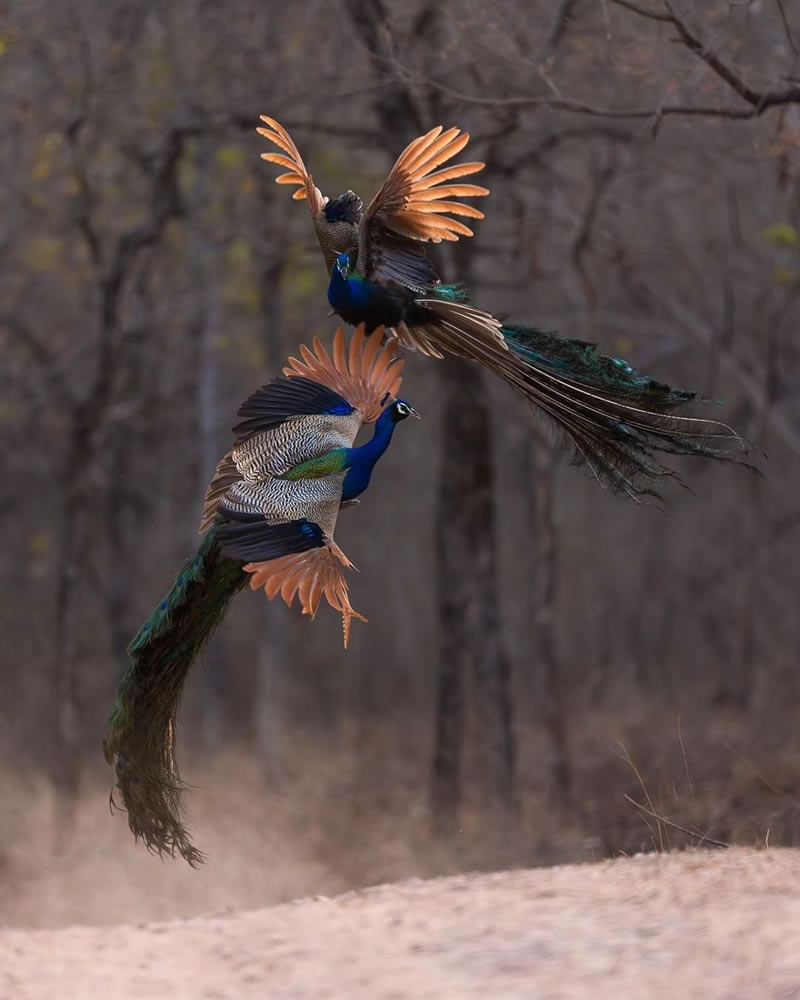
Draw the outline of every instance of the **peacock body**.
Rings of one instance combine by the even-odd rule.
[[[467,144],[469,134],[439,126],[410,143],[396,161],[384,184],[366,208],[351,190],[331,201],[318,190],[289,134],[273,119],[261,116],[267,127],[257,130],[282,151],[261,156],[286,168],[276,182],[295,185],[294,199],[306,199],[330,277],[327,297],[334,311],[350,324],[364,323],[369,331],[383,325],[404,346],[438,359],[446,353],[481,363],[547,416],[564,432],[577,463],[587,465],[601,485],[636,499],[643,494],[657,494],[661,480],[679,477],[660,460],[665,453],[741,461],[747,447],[729,426],[686,412],[699,395],[638,374],[624,361],[600,355],[595,345],[562,337],[533,327],[506,323],[471,304],[464,290],[441,282],[426,255],[424,245],[473,235],[469,227],[451,215],[482,218],[482,213],[460,199],[488,195],[488,189],[460,180],[483,169],[481,162],[448,164]]]
[[[322,598],[342,615],[346,648],[352,619],[366,620],[351,606],[344,571],[352,565],[333,539],[340,505],[353,502],[368,487],[374,466],[390,444],[396,425],[416,411],[405,401],[396,399],[402,366],[392,343],[382,344],[382,331],[368,337],[361,325],[346,348],[343,330],[336,333],[332,358],[316,339],[313,352],[302,346],[300,360],[292,358],[283,375],[254,393],[240,408],[234,446],[220,462],[206,494],[200,529],[203,537],[196,553],[184,564],[172,586],[128,647],[129,664],[118,690],[104,744],[106,759],[113,763],[132,832],[157,853],[180,854],[193,865],[202,858],[188,837],[182,818],[182,787],[175,757],[175,716],[186,679],[200,652],[222,620],[233,597],[248,584],[255,590],[263,589],[270,600],[279,594],[289,606],[297,596],[304,613],[314,617]],[[376,425],[371,440],[355,447],[357,433],[365,422]]]

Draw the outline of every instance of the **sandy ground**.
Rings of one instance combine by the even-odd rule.
[[[377,1000],[489,998],[545,1000],[672,998],[680,994],[712,1000],[792,1000],[800,997],[800,850],[736,850],[647,856],[596,864],[413,881],[356,891],[334,898],[316,897],[253,912],[232,912],[170,922],[110,927],[72,927],[51,931],[0,930],[0,996],[3,1000],[128,998],[234,1000],[320,1000],[326,998]]]

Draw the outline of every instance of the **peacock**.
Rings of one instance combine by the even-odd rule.
[[[484,213],[458,199],[489,195],[489,190],[461,179],[484,169],[482,161],[446,165],[468,144],[469,133],[437,126],[411,142],[400,155],[382,186],[368,206],[350,189],[335,199],[327,199],[316,186],[289,134],[275,119],[260,116],[265,125],[257,131],[281,150],[260,155],[286,169],[275,182],[297,186],[293,199],[306,200],[329,274],[328,300],[335,313],[350,324],[364,323],[369,331],[382,326],[404,346],[438,359],[445,353],[482,363],[547,415],[571,442],[575,464],[586,464],[602,486],[636,499],[648,494],[657,496],[660,482],[681,477],[661,462],[660,454],[694,455],[741,462],[748,446],[728,425],[685,413],[698,395],[639,374],[625,361],[600,354],[595,344],[500,320],[471,304],[463,287],[442,283],[427,256],[425,245],[474,235],[466,224],[447,215],[481,219]]]
[[[313,352],[302,344],[299,359],[292,357],[282,376],[253,393],[240,408],[234,446],[219,463],[204,499],[199,548],[181,569],[173,585],[128,647],[128,668],[120,684],[104,742],[106,760],[113,763],[131,831],[155,853],[183,856],[193,866],[203,859],[182,824],[181,783],[175,756],[175,727],[178,704],[188,673],[203,647],[223,619],[232,598],[249,583],[253,590],[263,589],[270,600],[279,594],[290,607],[296,595],[304,613],[314,618],[322,597],[342,615],[345,649],[348,643],[352,618],[367,621],[351,607],[344,570],[353,566],[333,539],[339,508],[359,503],[358,497],[367,489],[374,466],[388,448],[398,422],[418,414],[408,402],[397,398],[404,362],[396,356],[395,344],[378,329],[368,336],[362,323],[347,344],[341,327],[334,336],[331,355],[315,337]],[[375,423],[372,438],[358,447],[353,444],[362,424]]]

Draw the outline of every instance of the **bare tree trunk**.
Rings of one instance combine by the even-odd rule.
[[[465,501],[473,484],[469,463],[453,466],[452,455],[448,455],[448,443],[458,440],[473,409],[463,406],[464,391],[475,387],[469,385],[472,369],[446,359],[440,365],[440,383],[443,400],[443,463],[438,484],[436,515],[438,613],[440,629],[434,752],[431,785],[431,806],[434,829],[438,834],[449,834],[455,830],[462,796],[462,756],[464,736],[466,670],[471,658],[472,624],[470,620],[470,606],[474,600],[473,580],[467,569],[472,561],[469,527],[469,508]]]
[[[80,767],[79,724],[80,715],[76,655],[76,597],[79,580],[84,570],[92,537],[91,516],[95,493],[94,475],[100,456],[102,428],[116,391],[120,359],[121,298],[144,252],[156,246],[167,222],[182,212],[177,187],[177,169],[184,143],[181,132],[170,133],[157,153],[147,162],[152,188],[149,220],[120,235],[108,262],[104,261],[92,214],[93,201],[79,141],[83,118],[79,118],[65,130],[72,150],[79,199],[76,223],[82,234],[97,280],[99,296],[99,333],[98,358],[90,388],[72,415],[70,439],[63,475],[63,511],[58,565],[55,634],[55,673],[56,721],[58,756],[54,775],[60,790],[73,800],[78,790]]]
[[[542,717],[550,742],[548,767],[550,791],[553,801],[564,808],[570,804],[572,783],[561,660],[558,653],[555,630],[558,572],[558,541],[554,515],[554,477],[559,455],[542,434],[532,446],[535,474],[535,481],[533,485],[536,570],[535,575],[535,602],[533,611],[537,665],[540,672],[542,697]]]
[[[199,471],[198,496],[203,496],[220,458],[219,433],[219,361],[217,341],[220,329],[220,294],[217,280],[218,260],[199,221],[195,221],[188,227],[191,262],[197,288],[196,305],[197,309],[193,322],[197,346],[197,378],[196,391]],[[216,749],[221,739],[224,722],[224,665],[226,641],[224,631],[220,630],[211,638],[203,659],[205,678],[203,690],[201,725],[203,743],[207,749]],[[194,205],[202,205],[208,202],[209,173],[215,144],[208,138],[202,137],[197,140],[196,171],[193,199]],[[196,541],[196,525],[188,525],[192,539]]]
[[[152,343],[152,313],[148,296],[150,268],[148,260],[137,272],[130,295],[130,322],[121,339],[121,383],[119,389],[122,411],[106,434],[105,447],[108,454],[108,485],[105,504],[108,536],[107,583],[107,608],[112,651],[117,667],[117,682],[127,667],[127,650],[135,625],[130,615],[135,563],[135,548],[145,516],[149,511],[149,496],[135,480],[135,457],[141,445],[141,421],[145,413],[153,412],[157,382],[148,375],[157,348]]]
[[[107,436],[106,445],[109,457],[108,476],[105,510],[108,538],[108,558],[106,562],[107,609],[112,651],[116,668],[114,680],[119,681],[126,667],[127,659],[126,649],[132,635],[130,617],[132,547],[138,535],[130,515],[135,504],[132,500],[132,464],[135,442],[131,428],[122,421],[118,421]],[[130,397],[142,391],[139,359],[132,356],[134,352],[128,351],[125,356],[128,368],[127,390]]]
[[[456,826],[462,786],[466,670],[471,666],[476,670],[477,714],[487,804],[512,809],[516,758],[510,688],[510,663],[503,640],[498,596],[494,502],[494,482],[489,410],[484,401],[482,374],[476,366],[449,360],[440,363],[444,403],[442,452],[436,519],[440,637],[440,653],[431,798],[434,827],[438,833],[450,833]]]
[[[281,748],[285,743],[281,735],[286,712],[288,656],[290,621],[283,608],[277,601],[261,602],[258,610],[262,620],[258,639],[256,685],[253,697],[253,727],[258,752],[273,778],[278,777],[282,771]],[[261,284],[267,365],[269,372],[279,372],[284,354],[283,320],[280,294],[280,284],[286,258],[279,254],[264,267]]]
[[[489,415],[479,368],[460,362],[448,362],[440,367],[444,400],[443,445],[436,519],[440,639],[434,750],[431,784],[431,805],[434,828],[445,834],[454,828],[461,796],[465,679],[470,663],[475,667],[480,703],[478,712],[490,800],[511,806],[515,761],[510,690],[510,664],[502,640],[497,588],[496,541],[494,527],[494,476]],[[392,62],[393,40],[389,15],[381,0],[346,0],[355,28],[370,52],[377,77],[385,76]],[[377,92],[375,110],[386,136],[409,138],[428,129],[414,95],[402,82],[395,88]],[[434,46],[439,33],[441,8],[430,3],[419,10],[414,28]],[[428,94],[428,103],[438,111],[438,93]]]

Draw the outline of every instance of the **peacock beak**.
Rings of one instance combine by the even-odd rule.
[[[421,414],[412,407],[409,406],[409,411],[408,415],[414,417],[418,419],[421,419]]]

